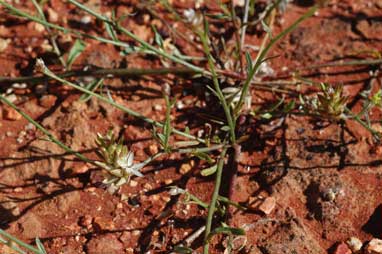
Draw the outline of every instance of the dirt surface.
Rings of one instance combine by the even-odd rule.
[[[44,138],[43,134],[21,117],[4,105],[0,106],[0,227],[29,243],[39,237],[49,253],[86,253],[91,254],[112,253],[165,253],[204,225],[207,211],[195,205],[182,203],[182,196],[170,196],[167,187],[175,185],[188,190],[203,201],[209,202],[213,187],[213,178],[202,177],[199,170],[206,166],[195,158],[185,158],[175,154],[160,158],[154,164],[143,169],[144,177],[134,179],[114,194],[110,194],[102,183],[103,178],[100,169],[81,162]],[[374,144],[370,134],[357,123],[349,120],[344,125],[337,125],[298,115],[288,115],[268,120],[244,119],[242,127],[252,132],[250,140],[243,145],[238,177],[234,191],[234,201],[249,207],[269,196],[275,201],[275,208],[267,215],[258,211],[236,211],[230,220],[231,226],[246,228],[247,243],[242,253],[269,254],[309,254],[334,253],[337,244],[351,237],[358,237],[363,243],[382,236],[382,147]],[[300,74],[315,80],[344,85],[346,95],[351,96],[350,107],[357,112],[361,104],[358,95],[369,83],[371,66],[329,67],[304,70],[303,67],[335,60],[361,58],[369,52],[382,51],[382,7],[379,0],[367,1],[333,1],[301,25],[271,51],[269,64],[275,71],[272,77],[262,78],[268,80],[289,75],[289,71],[300,70]],[[53,82],[44,82],[23,88],[12,88],[16,104],[74,150],[80,151],[91,158],[96,158],[94,153],[96,132],[104,133],[111,127],[124,138],[139,162],[145,159],[159,147],[151,138],[149,126],[126,115],[109,105],[92,98],[85,103],[79,101],[80,92]],[[195,83],[169,75],[160,77],[109,79],[105,82],[115,101],[156,120],[165,120],[165,105],[161,95],[161,85],[171,83],[172,93],[185,107],[173,109],[174,123],[180,130],[190,125],[194,134],[203,126],[203,113],[209,110]],[[53,70],[60,67],[44,49],[47,44],[47,32],[34,23],[12,17],[0,9],[0,41],[9,39],[10,43],[0,51],[0,76],[32,75],[35,58],[42,57]],[[139,68],[160,67],[159,59],[135,55],[122,56],[116,47],[86,39],[86,50],[75,63],[76,68],[88,65],[106,68],[129,66]],[[88,3],[105,12],[115,8],[117,16],[128,13],[137,13],[124,21],[123,25],[148,42],[153,39],[150,23],[157,22],[163,34],[170,33],[162,21],[139,9],[136,1],[94,1]],[[55,21],[52,13],[49,18],[64,26],[80,28],[91,34],[102,33],[102,28],[93,18],[87,26],[79,24],[83,14],[70,5],[55,0],[48,3],[46,13],[58,12],[59,18]],[[276,18],[274,33],[278,33],[306,11],[312,1],[296,1],[288,5],[286,12]],[[256,107],[270,107],[282,94],[253,88],[252,95]],[[202,55],[198,48],[180,39],[175,43],[185,54]],[[69,35],[59,34],[58,39],[61,48],[67,53],[74,40]],[[224,253],[224,242],[222,237],[214,237],[210,253]],[[246,43],[258,46],[263,35],[249,31]],[[193,5],[184,1],[173,1],[180,11]],[[372,120],[380,120],[381,111],[373,110]],[[192,246],[199,251],[202,238],[198,238]],[[16,5],[32,11],[32,3]],[[6,247],[0,246],[0,253],[12,253]],[[0,84],[3,93],[11,84]],[[308,86],[306,93],[315,93]]]

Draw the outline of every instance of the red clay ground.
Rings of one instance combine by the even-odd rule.
[[[101,171],[69,157],[55,145],[42,139],[42,135],[23,119],[8,120],[6,106],[1,105],[0,127],[0,227],[28,242],[39,236],[49,253],[165,253],[205,223],[206,211],[196,206],[182,203],[182,198],[169,196],[167,187],[173,185],[185,188],[204,201],[209,201],[214,179],[200,176],[201,163],[195,158],[182,158],[177,155],[163,157],[153,165],[144,169],[144,178],[136,178],[113,196],[102,185]],[[247,229],[247,244],[242,253],[271,254],[311,254],[332,253],[337,243],[354,236],[365,242],[375,237],[382,238],[382,147],[373,144],[370,134],[358,124],[351,121],[342,126],[318,122],[308,117],[296,115],[289,115],[272,121],[248,120],[243,124],[254,133],[243,149],[234,197],[234,201],[246,204],[262,197],[273,197],[276,201],[276,208],[268,216],[257,212],[235,212],[231,225]],[[379,0],[369,1],[332,1],[275,47],[270,55],[279,55],[270,61],[270,66],[276,71],[275,78],[284,77],[291,71],[315,64],[341,59],[349,59],[364,52],[382,50],[382,7]],[[21,89],[14,89],[17,104],[71,148],[94,158],[96,132],[105,133],[110,126],[125,139],[135,153],[138,161],[143,160],[158,148],[150,137],[150,127],[93,98],[87,103],[78,102],[79,93],[55,83],[43,83]],[[165,109],[161,93],[161,84],[168,82],[174,86],[173,95],[185,104],[185,108],[173,112],[176,126],[181,129],[188,125],[196,130],[204,121],[200,113],[207,110],[194,105],[204,105],[197,89],[189,82],[170,75],[164,77],[111,79],[105,81],[116,101],[154,119],[163,120]],[[49,65],[52,56],[44,52],[43,48],[46,32],[41,33],[35,24],[6,15],[0,8],[0,39],[10,39],[10,44],[0,54],[0,76],[15,76],[32,74],[35,57],[43,57]],[[345,93],[353,98],[349,105],[356,112],[360,105],[358,93],[370,83],[370,66],[318,68],[299,73],[314,80],[345,84]],[[74,67],[90,64],[101,67],[160,67],[158,59],[136,56],[120,56],[116,48],[86,39],[87,48]],[[162,23],[138,8],[136,1],[108,1],[95,1],[88,2],[104,11],[117,7],[117,15],[129,12],[138,12],[123,24],[146,40],[152,38],[150,22]],[[58,24],[76,27],[82,14],[61,1],[51,1],[48,6],[59,14]],[[309,1],[295,1],[275,23],[275,34],[290,24],[309,7]],[[270,106],[281,94],[255,89],[252,93],[256,105]],[[176,44],[187,54],[201,55],[199,51],[180,39]],[[222,239],[217,237],[212,243],[211,253],[223,253]],[[81,27],[91,33],[103,31],[93,19],[89,26]],[[259,45],[260,38],[255,33],[247,35],[247,44]],[[61,35],[58,42],[67,51],[72,42]],[[175,1],[180,11],[192,4]],[[380,121],[381,111],[374,110],[372,118]],[[0,246],[1,253],[12,253],[6,247]],[[194,165],[190,171],[184,170],[184,164]],[[375,81],[375,89],[381,86],[380,80]],[[192,247],[201,246],[199,238]],[[10,86],[1,83],[1,90]]]

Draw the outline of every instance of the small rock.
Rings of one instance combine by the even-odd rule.
[[[163,110],[163,106],[159,104],[155,104],[153,107],[154,110],[157,111],[162,111]]]
[[[16,216],[20,215],[20,210],[18,206],[17,207],[17,203],[10,201],[6,201],[8,202],[4,202],[0,207],[5,210],[9,212],[9,213],[13,215],[11,216]]]
[[[3,113],[3,115],[4,119],[11,120],[11,121],[20,120],[22,117],[15,109],[11,108],[4,108]]]
[[[92,228],[92,224],[93,218],[89,215],[83,215],[85,216],[80,217],[79,222],[78,224],[83,227],[87,228],[88,230]]]
[[[82,24],[86,25],[90,23],[91,23],[92,19],[91,16],[87,15],[85,16],[83,16],[80,21]]]
[[[110,231],[115,229],[115,227],[114,223],[110,220],[106,218],[102,217],[95,217],[92,224],[95,230],[100,232],[101,231]]]
[[[165,179],[164,182],[166,185],[169,185],[173,183],[173,180],[171,179]]]
[[[148,190],[151,190],[153,188],[151,184],[147,183],[145,183],[143,187]]]
[[[334,250],[333,254],[352,254],[352,252],[348,246],[348,245],[342,242],[340,243],[336,246],[335,252]]]
[[[353,253],[355,253],[361,250],[361,249],[363,245],[363,244],[360,239],[359,239],[355,237],[353,237],[349,238],[346,242],[346,243],[350,249],[351,249]]]
[[[36,95],[41,95],[45,93],[46,93],[47,89],[47,85],[43,84],[37,84],[34,88],[34,93],[35,91]]]
[[[149,147],[149,151],[150,155],[154,155],[158,153],[159,152],[158,145],[156,144],[151,144]]]
[[[368,244],[366,248],[366,253],[369,254],[382,254],[382,241],[381,239],[373,238]]]
[[[39,23],[34,23],[34,29],[39,32],[41,32],[45,31],[45,29],[44,25],[43,25]]]
[[[130,180],[129,184],[131,188],[132,187],[136,187],[138,184],[138,182],[134,180]]]
[[[107,235],[101,235],[94,237],[91,238],[87,244],[86,249],[87,247],[87,253],[90,254],[99,254],[103,253],[112,254],[120,254],[125,253],[124,250],[123,245],[114,235],[110,234],[105,234]]]
[[[47,9],[48,19],[49,21],[54,23],[58,21],[58,16],[57,12],[52,9],[53,8],[49,8]]]
[[[88,172],[89,168],[90,169],[88,165],[87,164],[79,163],[80,164],[75,164],[73,167],[73,172],[76,174],[82,174]]]
[[[195,164],[193,160],[190,161],[182,164],[179,171],[181,174],[185,174],[189,172],[194,166],[194,164]]]
[[[0,52],[1,52],[5,51],[8,46],[10,42],[10,40],[8,39],[4,39],[0,38]]]
[[[264,214],[268,215],[272,212],[276,205],[276,201],[274,197],[267,197],[259,207],[259,210],[263,212]]]
[[[39,101],[39,105],[43,107],[48,108],[52,107],[55,103],[57,99],[57,97],[53,95],[45,95],[41,97]]]

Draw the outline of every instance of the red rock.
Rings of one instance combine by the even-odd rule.
[[[92,237],[90,241],[87,244],[87,253],[90,254],[123,254],[125,253],[123,245],[117,238],[115,235],[109,234],[105,234],[107,235],[101,235],[94,237]]]
[[[109,219],[102,217],[95,217],[93,221],[93,228],[97,231],[101,232],[102,231],[111,231],[115,229],[115,226],[113,222]]]
[[[382,241],[381,239],[373,238],[368,244],[366,248],[366,253],[369,254],[382,254]]]
[[[274,197],[267,197],[259,207],[259,210],[263,212],[264,214],[268,215],[272,212],[276,205],[276,201]]]
[[[352,254],[352,252],[346,243],[342,242],[338,244],[334,252],[332,253],[335,254]]]
[[[4,119],[13,121],[20,120],[22,117],[15,109],[11,108],[4,108],[3,113],[3,115]]]
[[[39,101],[40,106],[47,108],[48,108],[52,107],[55,103],[57,99],[57,97],[53,95],[45,95],[41,97]]]

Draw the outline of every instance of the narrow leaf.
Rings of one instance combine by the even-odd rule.
[[[209,176],[215,173],[217,169],[217,164],[216,164],[212,166],[202,170],[201,173],[202,176]]]
[[[71,67],[73,63],[81,53],[85,50],[86,44],[81,40],[77,39],[72,47],[70,51],[67,59],[67,63],[68,69],[71,69]]]
[[[233,235],[245,235],[245,231],[244,230],[240,228],[226,227],[220,227],[216,228],[212,231],[211,232],[207,238],[208,242],[214,235],[220,234]]]

